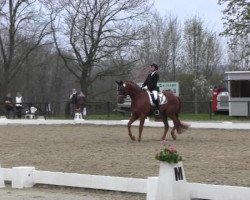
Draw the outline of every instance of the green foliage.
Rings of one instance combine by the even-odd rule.
[[[130,117],[125,115],[119,114],[111,114],[109,115],[105,114],[101,115],[102,114],[98,115],[88,115],[84,117],[85,119],[100,120],[126,120]]]
[[[175,147],[171,146],[172,145],[167,145],[166,140],[165,140],[160,143],[164,146],[163,147],[160,151],[160,152],[156,154],[155,158],[160,161],[166,162],[171,164],[172,163],[179,163],[177,162],[182,161],[182,158],[178,153]]]
[[[180,119],[186,121],[249,121],[249,118],[245,117],[232,117],[227,114],[228,113],[216,114],[212,114],[210,117],[209,113],[201,113],[197,114],[189,113],[181,113],[180,115]],[[108,114],[104,114],[102,115],[88,115],[84,117],[85,119],[94,120],[128,120],[130,117],[130,115],[114,114],[106,115]],[[150,117],[150,121],[154,121],[154,116]]]
[[[193,113],[181,113],[180,118],[181,120],[188,121],[249,121],[249,118],[247,117],[233,117],[228,115],[228,113],[225,113],[211,114],[211,116],[207,113],[191,114]]]

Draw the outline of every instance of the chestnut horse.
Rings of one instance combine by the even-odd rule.
[[[118,85],[118,103],[123,103],[127,95],[129,95],[131,99],[131,108],[132,114],[129,121],[127,125],[129,135],[132,140],[135,140],[135,136],[132,135],[131,128],[132,123],[138,119],[140,120],[138,141],[140,142],[144,124],[145,120],[150,114],[151,110],[151,106],[149,96],[147,91],[142,89],[135,83],[131,81],[119,81],[121,82],[115,81]],[[169,126],[168,121],[168,117],[172,119],[174,126],[171,132],[172,138],[176,141],[175,129],[180,134],[183,130],[188,128],[188,125],[181,123],[178,116],[180,112],[181,107],[181,103],[180,98],[174,95],[171,90],[167,90],[163,92],[167,100],[167,103],[160,105],[159,109],[162,116],[165,129],[163,135],[161,139],[165,141]]]

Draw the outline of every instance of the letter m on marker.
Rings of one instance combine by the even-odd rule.
[[[175,179],[176,181],[183,180],[183,178],[182,167],[175,167],[174,169],[175,175]]]

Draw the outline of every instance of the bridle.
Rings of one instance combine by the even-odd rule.
[[[120,98],[121,98],[125,99],[128,95],[128,91],[123,85],[119,85],[118,88],[118,93],[117,97]]]

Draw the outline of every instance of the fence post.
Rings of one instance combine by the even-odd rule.
[[[12,188],[20,188],[18,189],[24,188],[33,187],[34,184],[33,179],[33,170],[35,170],[35,168],[33,167],[13,167],[12,170],[13,175],[12,184]]]
[[[111,105],[110,107],[110,101],[107,102],[108,113],[108,117],[110,117],[110,109]]]
[[[211,121],[212,117],[212,101],[210,99],[209,104],[209,118]]]
[[[248,118],[250,118],[250,101],[248,101]]]
[[[148,177],[147,182],[147,193],[146,200],[155,200],[156,198],[157,191],[158,177]]]
[[[31,114],[31,103],[28,103],[29,114],[30,112]]]
[[[187,185],[185,173],[183,168],[183,164],[181,160],[180,162],[172,164],[171,164],[164,162],[161,161],[160,164],[159,176],[158,180],[156,196],[156,200],[190,200],[190,192]]]
[[[45,106],[44,117],[46,121],[47,117],[47,112],[48,106],[47,108],[48,104],[46,103],[45,102]]]

